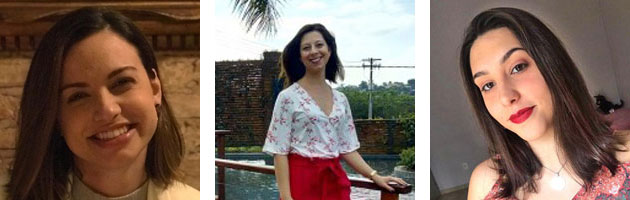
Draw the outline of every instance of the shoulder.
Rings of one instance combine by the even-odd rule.
[[[348,100],[345,94],[344,93],[339,91],[335,89],[332,89],[333,93],[335,98],[339,98],[337,99],[341,101],[340,102],[344,103],[344,104],[348,103]]]
[[[200,193],[198,190],[178,181],[174,181],[171,185],[166,188],[159,187],[155,185],[151,184],[152,187],[149,188],[149,196],[154,198],[149,198],[149,199],[162,200],[167,200],[190,199],[200,199]]]
[[[623,145],[621,148],[622,151],[618,151],[616,154],[617,160],[622,163],[629,162],[630,162],[630,130],[622,130],[618,131],[615,131],[614,134],[621,140]]]
[[[490,191],[498,179],[499,175],[494,168],[494,164],[492,160],[488,159],[476,166],[472,173],[469,185],[468,195],[468,199],[484,199],[485,197]]]

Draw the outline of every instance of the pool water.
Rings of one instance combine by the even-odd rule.
[[[278,199],[278,191],[274,175],[263,174],[241,170],[236,170],[227,168],[225,176],[226,181],[225,185],[226,199],[233,200],[263,200]],[[387,175],[391,175],[399,159],[371,159],[365,158],[366,162],[380,174]],[[351,199],[356,200],[372,200],[380,198],[380,191],[361,188],[351,187]],[[261,165],[273,165],[273,160],[269,157],[264,159],[232,159],[242,162]],[[344,169],[350,177],[362,177],[349,167],[346,163],[342,161],[342,165]],[[400,200],[414,200],[414,190],[408,194],[400,195]],[[217,186],[218,177],[217,174],[218,170],[215,166],[215,191],[218,191]],[[404,180],[410,184],[416,185],[410,181],[414,180]]]

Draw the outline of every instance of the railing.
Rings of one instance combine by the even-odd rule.
[[[225,200],[225,168],[229,168],[267,174],[275,175],[274,167],[266,165],[258,165],[239,162],[225,159],[224,142],[224,136],[232,131],[218,130],[215,135],[218,148],[218,158],[215,158],[215,164],[218,168],[218,177],[219,181],[218,192],[216,199]],[[349,177],[352,186],[362,188],[381,191],[381,200],[399,200],[399,194],[405,194],[410,193],[412,189],[412,185],[403,186],[395,184],[389,184],[396,191],[390,192],[382,188],[371,181],[366,179],[360,178]]]

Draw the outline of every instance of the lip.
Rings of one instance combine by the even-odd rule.
[[[514,123],[517,124],[519,124],[527,120],[532,113],[535,106],[530,106],[532,107],[527,107],[522,109],[515,113],[510,116],[509,120]]]
[[[110,128],[104,129],[95,133],[91,136],[87,138],[90,142],[101,148],[106,149],[117,149],[117,147],[122,147],[130,141],[131,137],[135,134],[137,134],[136,124],[119,124],[114,126],[110,126]],[[127,132],[121,134],[115,137],[109,139],[103,140],[97,138],[96,136],[97,134],[105,131],[112,130],[122,127],[123,126],[128,126],[128,128]]]
[[[319,63],[322,59],[322,57],[317,57],[309,59],[310,62],[314,64],[315,64]]]

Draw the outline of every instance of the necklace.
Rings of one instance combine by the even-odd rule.
[[[565,164],[566,166],[567,161],[565,161],[561,168],[556,172],[548,168],[543,165],[543,167],[552,172],[554,175],[551,179],[550,183],[549,183],[552,189],[558,191],[560,191],[564,189],[566,185],[566,181],[558,174],[564,169]]]

